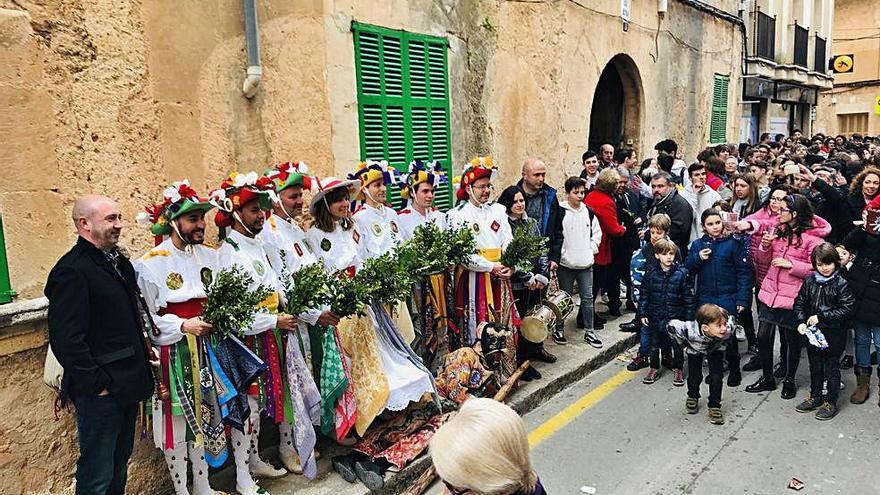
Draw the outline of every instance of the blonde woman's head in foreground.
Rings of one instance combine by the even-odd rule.
[[[508,406],[488,398],[474,398],[465,402],[457,414],[439,429],[430,442],[430,453],[437,473],[447,485],[459,489],[469,489],[481,495],[508,495],[520,490],[533,490],[537,480],[530,463],[528,441],[524,425],[519,415]]]

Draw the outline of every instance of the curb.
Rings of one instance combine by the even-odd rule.
[[[638,332],[628,336],[603,349],[600,353],[589,358],[573,369],[549,380],[538,389],[528,394],[522,395],[513,394],[508,403],[521,417],[535,409],[545,401],[551,398],[573,383],[585,377],[595,370],[614,360],[617,356],[638,343]],[[417,458],[398,473],[386,479],[383,489],[368,493],[379,495],[397,495],[403,492],[425,471],[431,466],[430,455],[426,453]]]

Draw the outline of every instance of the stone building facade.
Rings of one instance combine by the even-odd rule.
[[[231,170],[263,169],[277,161],[304,160],[318,175],[344,175],[365,155],[362,116],[366,102],[352,26],[365,25],[425,35],[445,45],[445,87],[446,161],[456,171],[471,155],[491,153],[501,168],[501,183],[515,182],[524,156],[540,156],[548,165],[548,182],[556,186],[580,170],[580,155],[592,141],[633,146],[641,157],[654,154],[653,145],[664,137],[676,139],[689,160],[708,142],[737,141],[744,40],[738,0],[589,0],[262,0],[258,9],[263,81],[252,100],[241,95],[247,59],[241,1],[99,0],[0,0],[0,141],[7,147],[0,158],[0,206],[9,278],[17,297],[0,307],[0,475],[0,493],[62,493],[70,488],[76,451],[72,414],[52,418],[53,395],[39,380],[45,347],[45,300],[40,298],[47,271],[76,239],[68,213],[75,197],[85,193],[102,193],[118,199],[129,222],[121,242],[132,254],[147,250],[152,238],[133,224],[140,207],[154,200],[168,182],[187,176],[198,190],[206,191]],[[162,493],[168,485],[159,454],[146,442],[139,442],[130,472],[132,493]],[[407,144],[405,160],[414,159],[415,145]]]
[[[834,20],[834,55],[852,55],[853,63],[851,72],[834,74],[834,88],[823,92],[820,96],[817,129],[831,135],[842,134],[849,136],[854,133],[866,134],[874,136],[880,134],[880,1],[861,2],[857,0],[836,0]]]

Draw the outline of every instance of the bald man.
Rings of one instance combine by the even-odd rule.
[[[143,337],[142,310],[133,267],[117,248],[123,224],[120,208],[113,200],[104,196],[84,196],[75,202],[71,216],[78,234],[77,242],[53,267],[46,282],[45,295],[49,299],[48,320],[50,346],[64,370],[60,396],[63,405],[70,398],[76,407],[80,456],[77,463],[76,480],[76,495],[124,495],[127,476],[127,463],[132,451],[139,403],[150,398],[154,387]]]

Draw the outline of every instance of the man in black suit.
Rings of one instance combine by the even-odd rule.
[[[60,259],[49,274],[44,294],[49,298],[48,319],[50,346],[64,370],[61,394],[61,401],[72,400],[76,408],[80,455],[77,465],[76,495],[124,495],[127,476],[127,464],[132,451],[139,403],[150,398],[154,387],[143,337],[143,321],[134,271],[130,262],[117,248],[122,225],[122,215],[117,204],[105,196],[85,196],[75,202],[72,216],[79,236],[76,245]]]

